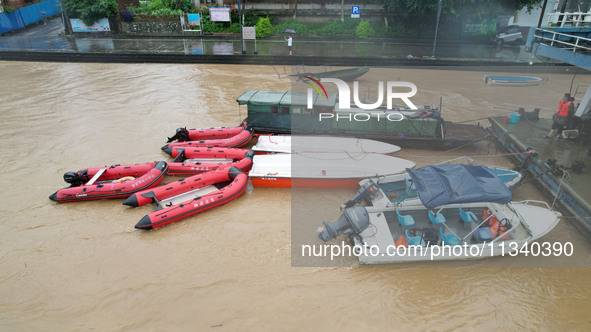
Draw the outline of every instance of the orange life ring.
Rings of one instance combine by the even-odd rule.
[[[123,177],[117,180],[113,181],[113,183],[120,183],[126,181],[134,180],[135,178],[131,176],[125,176],[127,177]]]

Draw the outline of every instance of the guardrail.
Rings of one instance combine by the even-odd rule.
[[[547,14],[547,20],[548,24],[554,24],[558,27],[569,27],[573,26],[576,27],[583,26],[587,25],[587,26],[591,25],[591,12],[558,12],[556,13],[551,13]]]
[[[560,32],[555,31],[550,29],[538,28],[537,27],[534,41],[539,43],[549,45],[549,46],[572,50],[574,52],[591,52],[591,38],[582,37],[571,34]]]

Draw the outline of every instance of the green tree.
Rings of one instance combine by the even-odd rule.
[[[504,14],[512,14],[524,7],[529,11],[542,3],[542,0],[443,0],[442,5],[442,12],[447,15],[459,16],[469,14],[481,17],[487,16],[488,17]],[[438,0],[382,0],[383,7],[390,15],[402,17],[406,17],[421,16],[437,12]]]
[[[86,25],[92,25],[100,19],[106,17],[111,18],[116,16],[117,12],[117,2],[114,0],[64,0],[64,4],[68,16],[81,19]]]
[[[372,37],[375,33],[368,20],[362,20],[356,28],[356,36],[359,38],[367,38]]]
[[[268,16],[267,18],[260,18],[257,23],[256,26],[256,36],[259,37],[265,37],[271,35],[273,32],[273,27]]]

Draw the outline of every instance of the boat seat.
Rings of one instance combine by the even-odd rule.
[[[451,234],[444,234],[443,230],[440,226],[440,237],[443,243],[451,246],[460,245],[460,241],[455,235]]]
[[[490,230],[488,227],[481,227],[479,228],[478,228],[476,233],[478,240],[483,241],[487,241],[491,240],[495,238],[495,236]]]
[[[431,211],[429,209],[428,213],[430,221],[434,224],[441,224],[446,223],[446,219],[445,218],[441,213],[437,213],[437,215],[436,215]]]
[[[409,178],[405,178],[405,194],[407,198],[412,198],[417,197],[417,191],[413,181],[408,179]]]
[[[463,211],[461,206],[459,206],[459,214],[462,221],[466,223],[471,223],[472,221],[477,222],[478,220],[474,213],[469,211]]]
[[[401,215],[399,209],[396,209],[396,211],[398,218],[398,222],[399,222],[401,226],[413,226],[415,223],[414,218],[410,215]]]
[[[409,245],[420,246],[424,246],[424,240],[423,242],[421,236],[411,236],[408,229],[406,231],[405,229],[405,234],[408,240],[407,242]]]

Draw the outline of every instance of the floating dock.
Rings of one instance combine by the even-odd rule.
[[[552,124],[552,119],[543,119],[531,120],[521,117],[517,123],[510,123],[507,118],[499,117],[492,117],[488,119],[491,124],[490,130],[497,143],[505,152],[510,153],[514,163],[527,174],[526,181],[530,180],[546,195],[563,214],[569,220],[591,241],[591,157],[588,156],[590,147],[582,141],[575,139],[561,139],[557,142],[552,138],[542,137],[549,132]],[[536,151],[528,155],[528,151]],[[580,171],[581,164],[585,165]]]

